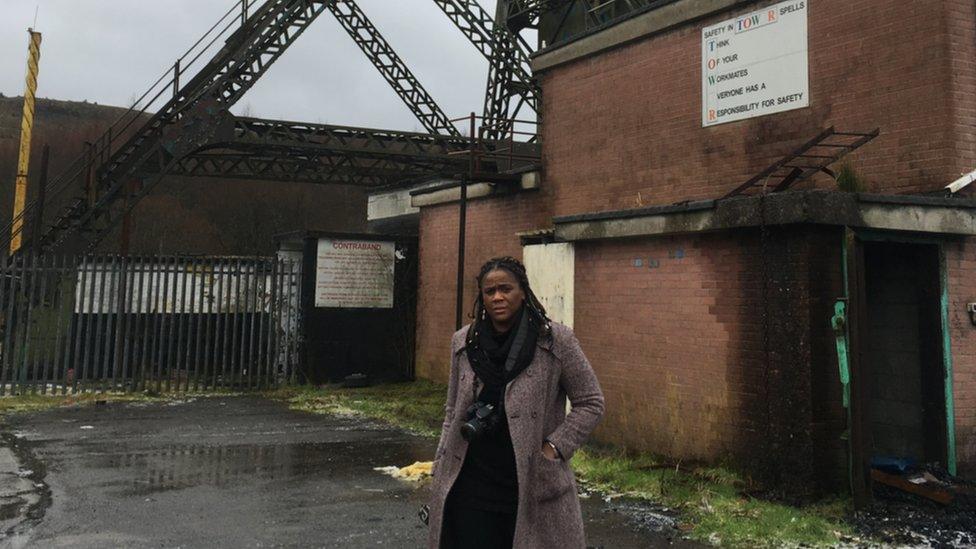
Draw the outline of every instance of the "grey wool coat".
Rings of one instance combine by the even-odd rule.
[[[572,330],[566,326],[553,322],[551,338],[540,337],[533,360],[522,373],[507,385],[504,398],[515,455],[518,486],[518,507],[514,543],[516,549],[558,548],[562,549],[585,548],[585,541],[581,513],[574,475],[568,461],[597,425],[604,411],[604,400],[598,381]],[[434,462],[429,524],[429,548],[440,548],[444,504],[465,459],[467,443],[460,434],[466,410],[475,401],[481,385],[467,359],[465,340],[470,325],[454,333],[451,347],[452,359],[444,422]],[[545,440],[553,442],[564,460],[549,460],[540,451]],[[565,404],[566,396],[573,406],[567,415]]]

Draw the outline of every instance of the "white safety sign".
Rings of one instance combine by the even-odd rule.
[[[702,126],[706,127],[806,107],[809,103],[807,14],[808,0],[793,0],[783,2],[702,29]]]
[[[317,248],[315,294],[315,307],[362,308],[392,308],[394,303],[395,242],[330,239],[320,239]]]

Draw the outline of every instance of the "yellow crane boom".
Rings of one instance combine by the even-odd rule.
[[[28,29],[30,37],[28,64],[24,97],[19,153],[15,186],[15,194],[11,232],[10,252],[11,256],[20,249],[24,222],[24,212],[27,194],[32,132],[34,119],[36,93],[41,41],[41,33]]]

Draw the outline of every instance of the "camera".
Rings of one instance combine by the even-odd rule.
[[[461,428],[461,433],[463,438],[468,441],[483,437],[486,434],[494,431],[499,422],[499,415],[495,413],[495,406],[481,402],[477,402],[468,408],[467,413],[468,418]]]

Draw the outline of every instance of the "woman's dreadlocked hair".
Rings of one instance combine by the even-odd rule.
[[[471,314],[476,327],[485,314],[485,307],[483,301],[483,295],[481,291],[484,278],[490,272],[496,270],[505,270],[514,276],[526,296],[524,305],[540,325],[540,332],[548,337],[550,329],[550,320],[547,316],[545,309],[530,287],[525,267],[517,258],[505,256],[492,258],[483,264],[476,279],[478,290]],[[477,329],[470,329],[467,336],[469,344],[474,338]]]

